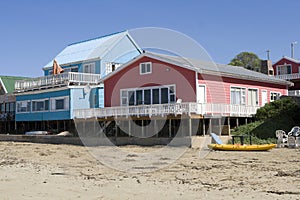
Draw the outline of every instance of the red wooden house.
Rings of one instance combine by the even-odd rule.
[[[227,134],[231,123],[237,124],[237,119],[245,119],[250,118],[255,114],[257,109],[266,103],[274,100],[283,95],[287,95],[288,88],[291,84],[290,82],[239,67],[218,64],[160,54],[148,53],[142,54],[116,70],[103,79],[104,86],[105,108],[101,108],[92,110],[76,110],[74,115],[80,118],[91,118],[96,116],[99,119],[111,120],[119,124],[132,119],[142,127],[146,125],[153,131],[160,120],[167,121],[157,135],[160,136],[174,136],[180,125],[181,131],[188,135],[197,134],[201,135],[213,131],[220,134],[226,132],[222,125],[223,123],[227,128]],[[152,128],[148,126],[151,120],[155,122]],[[127,127],[130,133],[135,131],[130,129],[130,122]],[[147,135],[146,130],[141,133]]]
[[[290,81],[294,83],[294,86],[290,87],[289,90],[289,95],[292,96],[300,96],[300,60],[295,59],[291,58],[285,56],[275,63],[273,65],[274,73],[276,77],[281,79]]]

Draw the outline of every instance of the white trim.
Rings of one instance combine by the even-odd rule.
[[[206,84],[199,84],[198,82],[196,92],[196,97],[197,103],[199,103],[198,100],[199,102],[198,98],[199,86],[204,86],[204,90],[205,94],[204,99],[204,103],[207,103],[207,88]]]
[[[260,105],[259,96],[260,91],[259,88],[249,87],[247,89],[246,99],[247,97],[247,105],[250,106],[259,106]],[[256,90],[257,92],[257,105],[249,105],[248,99],[249,97],[248,98],[249,92],[249,90]]]
[[[47,112],[51,111],[50,110],[50,98],[44,98],[42,99],[35,99],[31,100],[31,113]],[[33,111],[33,102],[44,102],[44,110],[38,111]],[[48,106],[48,110],[45,110],[45,101],[47,101],[48,99],[48,103],[49,105]]]
[[[261,106],[263,106],[268,103],[268,91],[264,89],[262,90],[261,91]],[[264,103],[263,97],[263,93],[266,92],[266,98],[267,98],[265,102]]]
[[[230,104],[235,105],[247,105],[247,87],[238,86],[232,85],[230,85]],[[245,100],[243,104],[242,101],[241,102],[241,104],[232,104],[232,100],[231,91],[232,88],[243,89],[245,92]],[[241,94],[241,99],[240,100],[242,100],[242,96]]]
[[[293,69],[292,64],[286,63],[280,65],[276,65],[276,75],[282,75],[289,74],[293,74]],[[278,74],[279,70],[279,68],[285,67],[289,66],[290,66],[291,73]]]
[[[152,62],[143,62],[139,64],[140,75],[142,75],[151,74],[152,72]],[[142,65],[146,66],[145,67],[145,71],[143,74],[142,69]],[[150,64],[150,71],[147,71],[147,65]]]
[[[7,94],[8,93],[6,88],[2,80],[2,78],[0,78],[0,82],[2,86],[2,88],[3,88],[5,93]]]
[[[271,99],[273,98],[271,98],[272,97],[272,93],[275,94],[279,94],[279,98],[281,96],[281,92],[274,91],[270,91],[270,101],[271,102],[276,101]],[[277,100],[277,99],[276,98],[276,100]]]
[[[61,96],[59,97],[54,97],[50,98],[50,112],[66,111],[68,111],[70,107],[70,105],[69,96]],[[56,100],[64,100],[64,108],[62,109],[56,109]],[[67,101],[67,105],[66,103]]]
[[[174,84],[170,85],[166,85],[156,86],[143,87],[137,88],[128,88],[120,89],[120,106],[129,106],[129,97],[128,92],[134,92],[135,96],[134,97],[134,105],[147,105],[145,104],[144,103],[144,91],[146,90],[150,90],[150,95],[151,99],[150,100],[150,104],[148,105],[153,105],[153,95],[152,90],[155,89],[159,89],[159,91],[163,88],[168,88],[168,103],[176,103],[176,85]],[[143,104],[136,104],[136,97],[137,99],[136,91],[139,91],[137,90],[142,90],[142,98]],[[125,91],[127,92],[127,100],[126,105],[122,104],[122,97],[123,99],[122,92]],[[170,102],[170,95],[171,95],[174,94],[174,102]],[[174,87],[174,93],[170,93],[170,87]],[[161,92],[160,92],[159,93],[159,104],[161,104],[160,99],[161,101]]]
[[[88,62],[95,62],[101,59],[99,58],[101,57],[97,57],[89,59],[85,60],[82,60],[68,63],[64,63],[64,64],[60,63],[58,64],[62,67],[73,65],[78,65]],[[51,66],[47,66],[42,68],[43,71],[48,70],[52,68],[53,68],[52,63]],[[60,61],[56,58],[54,59],[58,60],[58,62]]]
[[[30,113],[32,109],[31,106],[31,101],[29,100],[24,100],[20,101],[16,101],[16,113]],[[18,104],[19,104],[23,105],[21,104],[26,103],[26,111],[18,111]],[[28,103],[30,104],[30,109],[28,110],[27,111]]]

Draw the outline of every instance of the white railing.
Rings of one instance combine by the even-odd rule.
[[[300,90],[289,90],[288,92],[288,96],[300,96]]]
[[[206,116],[250,116],[254,115],[259,107],[257,106],[234,105],[226,104],[205,104],[190,102],[185,103],[164,104],[150,105],[129,106],[113,107],[102,108],[88,109],[82,109],[74,110],[73,114],[75,118],[79,118],[83,119],[90,118],[95,118],[114,117],[145,116],[149,117],[154,116],[179,115],[189,115],[196,114]]]
[[[51,87],[59,85],[69,85],[70,83],[83,84],[98,84],[101,78],[101,74],[76,73],[78,72],[69,72],[65,73],[53,75],[41,77],[29,79],[17,81],[15,83],[15,91],[18,92],[37,89]]]
[[[289,74],[277,75],[274,77],[281,79],[287,80],[300,79],[300,73],[292,73],[294,74]]]

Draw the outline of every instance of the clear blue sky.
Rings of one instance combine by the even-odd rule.
[[[215,62],[228,63],[237,54],[243,51],[255,52],[261,59],[266,59],[266,50],[270,48],[272,61],[277,61],[284,55],[290,56],[290,46],[293,41],[299,42],[295,47],[295,58],[300,58],[300,1],[296,0],[214,0],[176,1],[172,0],[168,1],[158,0],[145,1],[81,0],[66,1],[60,0],[0,0],[0,7],[0,63],[1,75],[12,75],[36,77],[42,75],[42,67],[50,61],[64,48],[71,43],[119,31],[142,27],[160,27],[172,29],[183,33],[198,41],[208,52]]]

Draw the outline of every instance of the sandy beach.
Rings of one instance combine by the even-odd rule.
[[[0,193],[1,199],[273,199],[300,199],[300,149],[274,149],[268,152],[228,152],[212,151],[204,158],[200,158],[198,149],[188,149],[182,156],[169,166],[151,172],[139,173],[122,172],[105,166],[92,156],[86,148],[81,146],[4,142],[0,142]],[[130,152],[152,151],[155,147],[124,146],[120,149]],[[134,162],[136,158],[132,156],[124,159],[124,163]],[[154,166],[161,163],[153,163]]]

